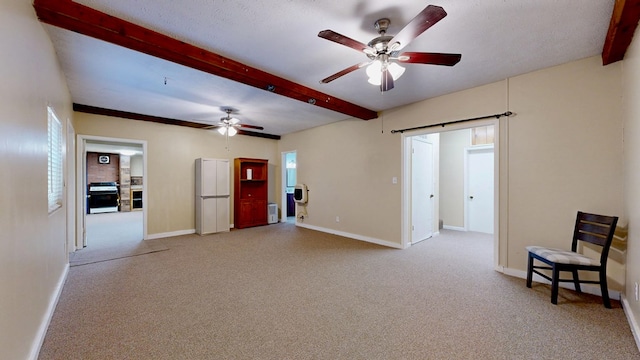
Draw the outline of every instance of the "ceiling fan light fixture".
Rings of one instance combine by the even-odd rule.
[[[367,67],[366,72],[369,77],[368,81],[370,84],[378,86],[381,85],[381,81],[383,68],[382,62],[376,59],[372,64]],[[394,81],[401,77],[404,73],[406,69],[398,64],[393,62],[389,62],[386,66]]]
[[[217,130],[221,135],[225,135],[227,131],[227,127],[225,126],[221,127],[220,126]]]
[[[404,73],[405,72],[405,68],[394,62],[389,64],[387,68],[391,74],[393,79],[396,80],[401,77]]]
[[[376,77],[369,77],[368,82],[373,85],[378,86],[381,84],[381,79],[382,73],[381,73]]]
[[[237,134],[237,131],[235,127],[231,126],[229,126],[227,132],[228,130],[228,136],[233,136]]]
[[[379,82],[380,75],[382,71],[382,62],[379,60],[374,60],[366,69],[366,73],[368,76],[370,81],[377,78]]]

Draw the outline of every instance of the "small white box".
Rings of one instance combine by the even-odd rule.
[[[247,169],[247,179],[250,180],[252,179],[252,169]]]

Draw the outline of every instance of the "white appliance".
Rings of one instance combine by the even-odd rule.
[[[97,182],[89,184],[88,193],[88,210],[90,214],[110,212],[117,212],[119,204],[119,191],[116,182]]]
[[[275,203],[269,203],[268,206],[268,224],[273,224],[278,222],[278,211],[277,204]]]
[[[308,200],[308,189],[306,185],[304,184],[296,184],[294,188],[294,201],[297,203],[306,204]]]
[[[196,160],[195,198],[196,206],[196,233],[201,235],[226,231],[230,231],[230,213],[229,209],[230,193],[230,164],[228,159],[212,159],[200,158]]]

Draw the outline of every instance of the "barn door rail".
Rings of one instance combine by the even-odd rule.
[[[457,120],[435,124],[421,126],[415,127],[396,130],[391,130],[391,133],[403,133],[406,131],[410,131],[429,128],[433,127],[437,127],[439,126],[444,127],[448,125],[466,122],[485,119],[494,118],[498,119],[502,117],[508,117],[516,114],[510,111],[507,111],[503,113],[484,116],[472,118]]]

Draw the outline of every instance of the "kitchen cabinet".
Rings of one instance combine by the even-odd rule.
[[[241,158],[234,159],[234,226],[239,229],[248,227],[264,225],[268,224],[268,160],[261,159]]]

